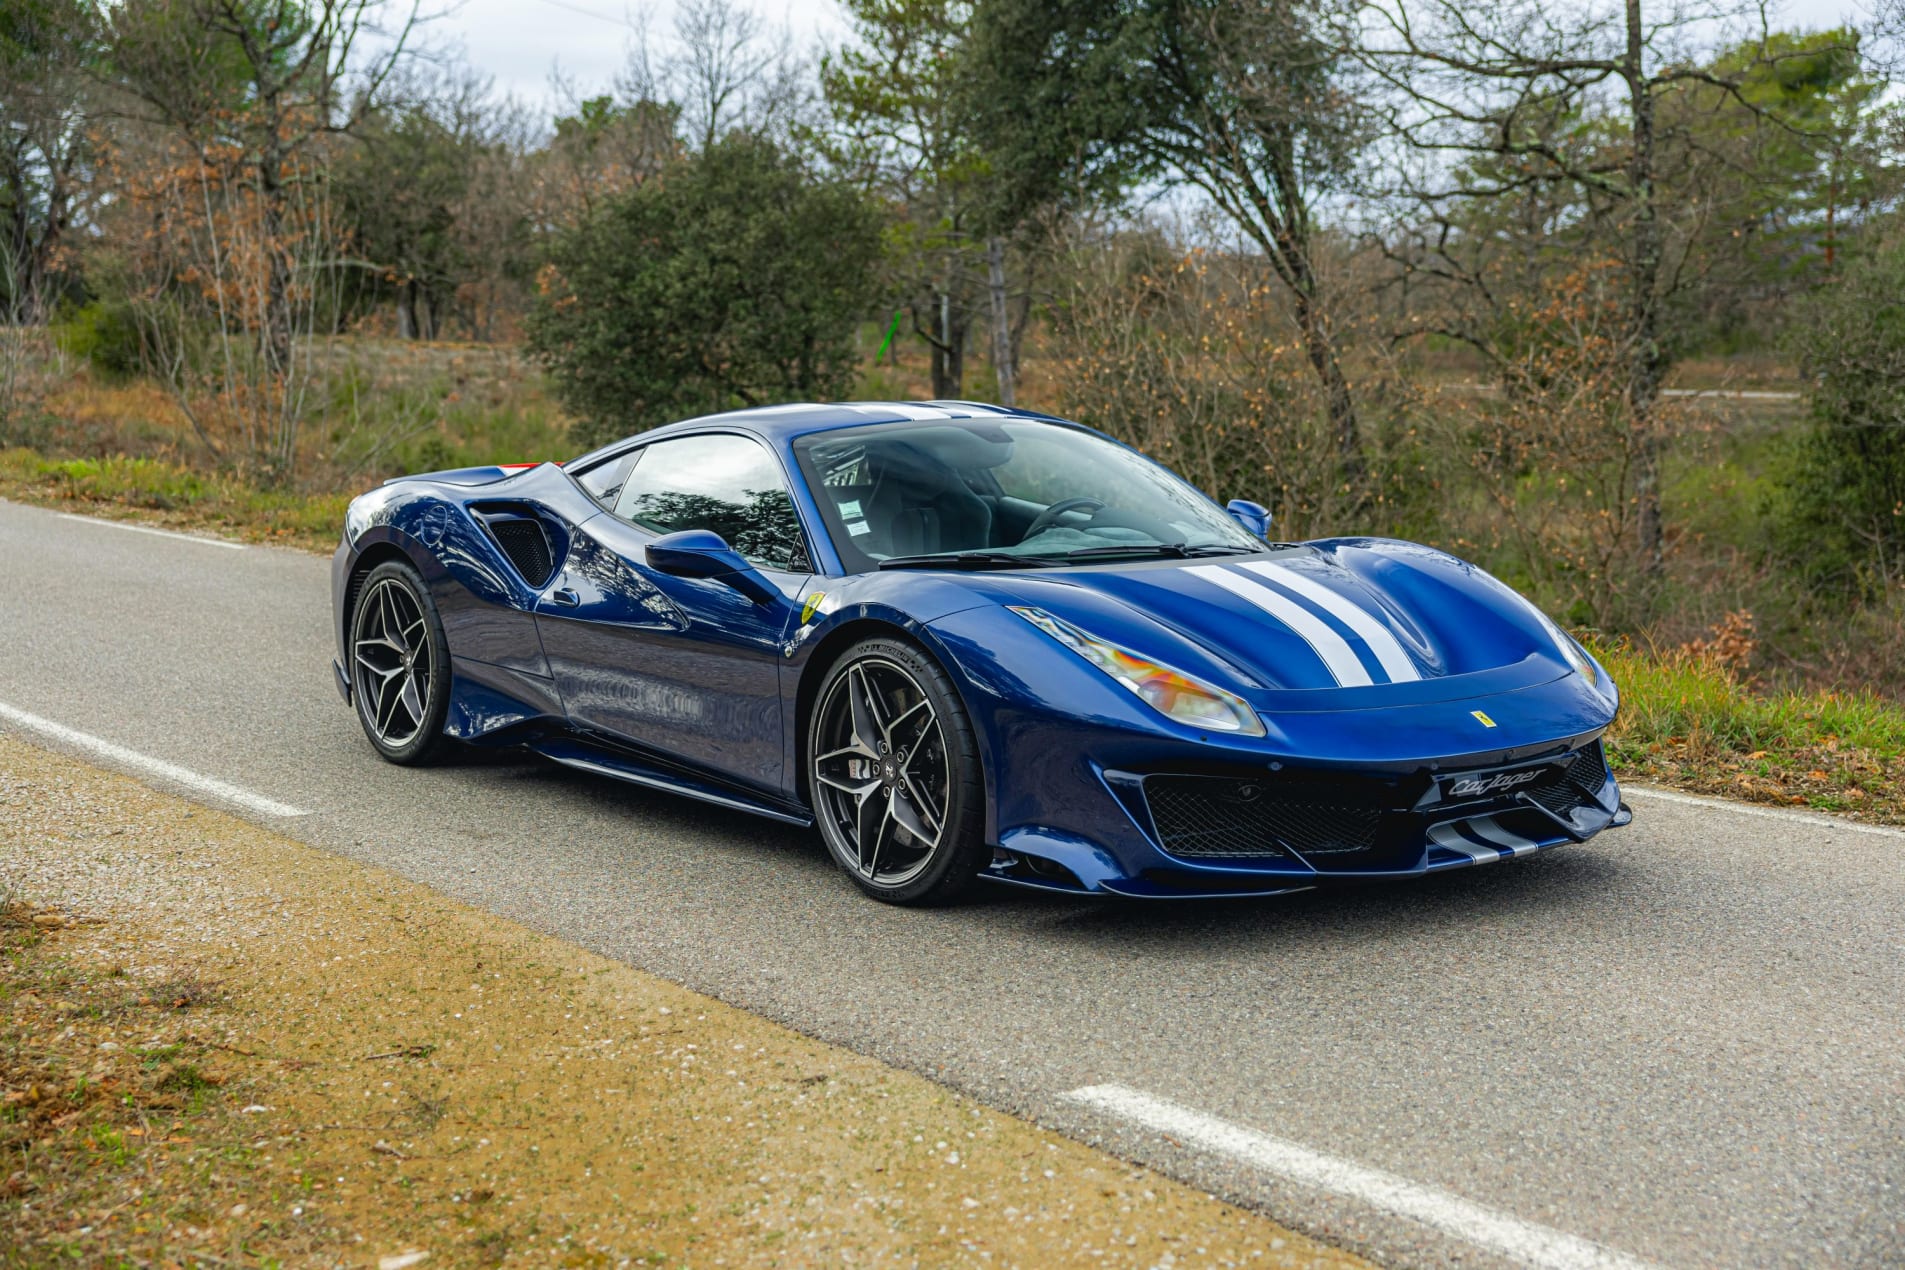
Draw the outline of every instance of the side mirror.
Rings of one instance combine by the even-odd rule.
[[[647,564],[658,572],[672,576],[718,581],[731,587],[758,605],[786,597],[718,535],[710,530],[684,530],[657,538],[646,546],[644,552]]]
[[[1229,502],[1225,508],[1231,516],[1248,531],[1259,538],[1267,538],[1272,521],[1272,513],[1261,504],[1249,500],[1237,499]]]

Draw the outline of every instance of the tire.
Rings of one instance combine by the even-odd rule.
[[[955,902],[971,888],[991,854],[985,842],[986,796],[981,763],[970,721],[945,671],[915,646],[892,639],[872,639],[849,648],[827,671],[808,722],[806,771],[817,824],[834,860],[866,894],[887,903],[924,906]]]
[[[437,610],[418,572],[406,562],[390,560],[373,568],[359,587],[349,623],[352,697],[367,738],[384,759],[398,765],[424,765],[442,756],[450,744],[444,733],[452,672],[447,643]]]

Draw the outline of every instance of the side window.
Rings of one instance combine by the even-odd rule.
[[[628,475],[643,451],[636,448],[594,465],[576,477],[577,481],[589,494],[606,507],[614,508]]]
[[[749,561],[761,567],[802,572],[810,568],[800,525],[780,467],[764,447],[749,438],[728,434],[710,434],[656,442],[642,448],[640,462],[623,485],[614,513],[659,535],[694,528],[714,531]]]

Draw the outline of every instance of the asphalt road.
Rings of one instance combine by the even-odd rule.
[[[1395,1265],[1496,1265],[1500,1258],[1420,1223],[1247,1165],[1062,1097],[1081,1086],[1119,1085],[1663,1265],[1905,1265],[1905,837],[1638,797],[1636,824],[1587,845],[1411,884],[1256,901],[1141,906],[1062,901],[1001,890],[954,911],[893,910],[864,899],[831,867],[815,835],[511,756],[416,772],[380,763],[331,686],[326,561],[292,551],[219,549],[0,503],[0,703],[308,811],[270,824],[305,841],[390,868],[442,891],[1104,1144]]]

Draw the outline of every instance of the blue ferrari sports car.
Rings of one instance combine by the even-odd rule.
[[[838,865],[868,894],[891,903],[947,902],[981,878],[1063,892],[1145,897],[1278,893],[1332,881],[1405,878],[1535,853],[1629,821],[1600,742],[1617,709],[1617,689],[1593,657],[1533,605],[1480,569],[1425,546],[1370,537],[1275,543],[1264,508],[1239,500],[1224,510],[1168,470],[1096,431],[1051,417],[963,402],[778,405],[673,423],[562,464],[478,467],[396,479],[352,502],[333,568],[337,685],[378,753],[395,764],[425,763],[453,743],[523,747],[568,766],[817,828]]]

